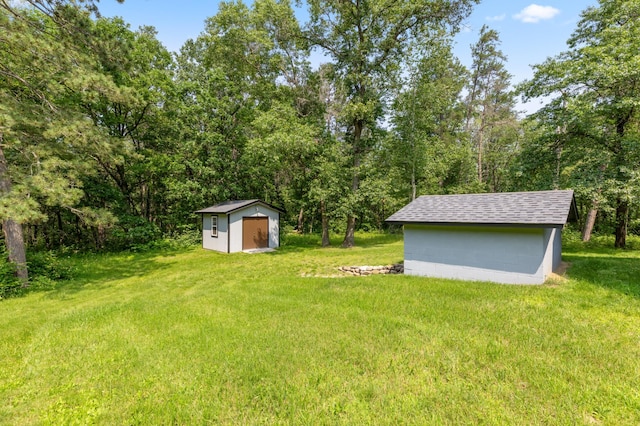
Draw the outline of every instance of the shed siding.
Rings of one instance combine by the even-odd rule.
[[[202,223],[202,232],[203,248],[223,252],[227,252],[228,244],[228,226],[227,215],[223,214],[211,215],[213,214],[203,214]],[[218,216],[218,237],[211,237],[211,220],[212,216]]]
[[[553,244],[553,248],[552,271],[556,271],[560,266],[562,258],[562,228],[558,227],[554,229],[554,235],[552,243]]]
[[[539,284],[544,282],[546,268],[552,268],[553,240],[554,232],[547,233],[544,229],[534,228],[474,227],[438,226],[405,224],[404,231],[405,253],[405,274],[478,281],[489,281],[513,284]],[[547,267],[544,258],[548,258]]]
[[[552,272],[553,266],[553,252],[554,248],[553,239],[554,235],[553,228],[544,229],[544,236],[543,245],[542,249],[544,254],[543,265],[543,271],[545,277]]]

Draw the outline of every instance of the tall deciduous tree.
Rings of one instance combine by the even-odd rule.
[[[347,204],[347,224],[343,246],[348,247],[353,246],[361,174],[360,168],[363,156],[373,145],[372,132],[383,115],[387,83],[400,68],[408,47],[413,40],[429,40],[435,30],[438,34],[446,25],[454,29],[470,12],[475,0],[446,1],[442,0],[399,2],[392,0],[309,0],[310,18],[306,30],[306,37],[313,46],[317,46],[334,61],[336,71],[344,85],[347,101],[342,118],[348,129],[346,140],[351,150],[352,172],[351,195]]]
[[[189,40],[183,47],[178,58],[178,86],[184,103],[178,116],[183,144],[180,150],[182,172],[172,185],[178,189],[171,200],[180,203],[186,189],[190,190],[190,204],[210,203],[231,198],[254,196],[246,184],[250,179],[242,161],[247,141],[252,137],[252,124],[256,118],[269,110],[273,102],[288,96],[288,88],[283,89],[279,83],[296,84],[302,77],[296,72],[301,58],[293,41],[299,28],[289,3],[270,0],[258,0],[250,7],[241,2],[222,2],[218,14],[207,19],[204,32],[195,40]]]
[[[403,187],[407,183],[410,187],[410,199],[414,200],[419,193],[435,193],[444,191],[445,178],[462,152],[468,149],[460,143],[461,137],[463,110],[459,98],[467,77],[465,68],[453,57],[450,40],[445,37],[418,44],[412,60],[408,62],[399,93],[395,97],[391,113],[391,121],[393,125],[393,137],[386,146],[384,155],[391,160],[391,167],[396,170]],[[454,179],[456,184],[460,184],[462,179]]]
[[[600,0],[598,7],[591,7],[584,11],[575,31],[568,41],[568,50],[535,67],[534,78],[521,86],[525,99],[543,96],[555,97],[550,103],[535,115],[549,129],[563,128],[565,149],[571,149],[574,155],[584,163],[599,163],[591,169],[603,170],[603,179],[597,184],[603,186],[602,195],[608,199],[615,211],[615,247],[625,247],[630,208],[637,203],[640,166],[639,121],[640,97],[640,0]]]

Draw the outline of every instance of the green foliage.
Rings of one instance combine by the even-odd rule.
[[[640,69],[637,65],[640,34],[640,2],[636,0],[600,0],[598,7],[591,7],[584,11],[575,31],[568,42],[568,50],[534,67],[534,78],[519,87],[526,99],[548,96],[553,99],[534,116],[543,130],[542,143],[553,147],[558,157],[556,163],[572,184],[578,184],[583,192],[592,194],[592,205],[607,203],[616,213],[616,247],[624,247],[631,208],[637,208],[640,191],[637,177],[639,172],[640,148],[638,144],[640,93]]]
[[[174,172],[166,184],[168,202],[182,204],[179,209],[192,211],[205,205],[229,199],[246,198],[264,198],[268,201],[282,201],[282,189],[288,189],[288,181],[277,184],[277,171],[282,169],[283,161],[295,155],[296,128],[279,126],[299,123],[305,136],[304,123],[295,116],[290,122],[280,117],[279,107],[291,117],[289,107],[294,104],[289,87],[277,85],[278,78],[288,79],[301,72],[300,49],[294,44],[298,26],[289,3],[265,0],[254,3],[251,8],[241,3],[222,3],[218,14],[207,19],[204,32],[195,40],[189,40],[183,47],[177,59],[177,87],[179,94],[179,111],[177,115],[182,143],[169,159]],[[272,147],[274,160],[263,161]],[[278,137],[286,137],[281,143]],[[254,142],[247,148],[248,141]]]
[[[159,228],[154,224],[138,216],[125,216],[119,222],[118,226],[113,229],[110,233],[109,248],[118,250],[135,249],[139,249],[160,238],[162,234]]]
[[[464,137],[460,130],[463,110],[459,99],[467,77],[464,67],[453,57],[451,41],[447,36],[442,35],[426,43],[418,43],[412,57],[407,60],[407,77],[399,85],[400,91],[395,97],[392,119],[394,131],[385,139],[380,157],[389,163],[381,165],[384,170],[390,170],[396,183],[389,186],[397,191],[396,197],[403,201],[409,201],[419,195],[448,192],[453,187],[466,185],[469,181],[473,181],[473,171],[471,167],[466,170],[457,162],[456,158],[470,157],[471,153],[466,145],[460,142]],[[468,161],[466,165],[473,166]]]
[[[65,254],[51,251],[32,251],[28,253],[29,283],[28,287],[23,287],[17,278],[15,272],[15,266],[6,260],[7,258],[4,247],[0,247],[0,300],[14,297],[23,296],[30,293],[53,290],[64,281],[72,278],[74,274],[74,266],[65,259],[60,259]]]
[[[30,274],[34,277],[43,277],[54,281],[70,279],[73,275],[73,268],[66,262],[60,259],[60,256],[65,254],[51,251],[37,251],[29,254],[29,262]]]
[[[485,26],[481,28],[478,42],[472,46],[472,54],[473,62],[467,86],[465,128],[476,156],[476,176],[479,184],[492,192],[504,191],[508,186],[507,167],[518,152],[519,127],[515,107],[515,94],[511,89],[511,76],[506,69],[506,57],[499,49],[500,41],[498,32]]]
[[[130,245],[126,250],[133,253],[142,253],[172,250],[182,250],[202,246],[202,233],[197,226],[191,225],[184,225],[178,228],[173,236],[161,238],[156,236],[155,238],[147,240],[148,242]]]
[[[0,300],[13,296],[19,293],[20,291],[21,284],[16,275],[16,265],[13,263],[8,261],[8,255],[4,246],[0,246]]]
[[[29,287],[23,290],[23,293],[29,293],[53,290],[74,276],[75,268],[67,259],[61,259],[61,256],[66,256],[63,252],[45,251],[36,251],[28,253],[28,263],[30,278]]]
[[[362,177],[362,164],[366,161],[366,157],[380,142],[379,122],[383,119],[388,99],[384,96],[402,72],[405,58],[415,43],[429,42],[445,28],[455,32],[459,24],[470,12],[474,0],[462,0],[453,2],[431,1],[398,2],[383,0],[368,0],[355,3],[331,0],[310,0],[309,5],[310,17],[304,31],[305,38],[315,47],[319,48],[334,61],[334,74],[337,86],[341,88],[345,102],[337,121],[345,127],[343,140],[347,145],[346,152],[349,156],[349,177],[351,181],[351,194],[346,194],[340,203],[347,219],[347,227],[343,246],[354,246],[353,233],[357,218],[362,220],[361,207],[362,196],[358,194]]]

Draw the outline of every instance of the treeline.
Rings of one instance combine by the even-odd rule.
[[[514,91],[497,32],[484,26],[471,50],[473,63],[469,70],[452,54],[452,38],[477,1],[472,0],[411,2],[308,0],[309,22],[299,23],[288,0],[256,0],[249,6],[241,2],[221,2],[218,13],[206,20],[203,32],[173,55],[158,41],[151,26],[133,31],[125,21],[100,17],[92,1],[32,0],[24,2],[0,2],[0,215],[8,255],[22,280],[27,283],[25,248],[125,249],[163,237],[192,232],[197,226],[194,210],[228,199],[259,198],[286,209],[285,224],[302,232],[321,232],[326,245],[330,231],[344,233],[344,246],[352,246],[355,229],[383,229],[385,218],[412,199],[423,194],[575,188],[586,231],[616,232],[616,245],[624,248],[627,231],[637,232],[640,149],[638,134],[640,23],[640,0],[605,0],[585,11],[564,53],[535,67],[535,76]],[[521,120],[514,107],[520,94],[528,99],[547,95],[552,100],[536,114]],[[315,68],[309,63],[312,52],[323,53],[325,63]]]

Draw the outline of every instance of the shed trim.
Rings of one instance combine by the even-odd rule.
[[[284,214],[283,210],[270,204],[258,199],[253,199],[249,200],[227,201],[193,212],[196,214],[205,214],[210,213],[217,214],[215,213],[229,214],[244,208],[249,207],[256,204],[260,204],[271,209],[279,212]]]
[[[231,235],[230,230],[230,215],[227,215],[227,253],[230,253],[231,242],[230,235]]]
[[[214,238],[218,238],[218,229],[219,225],[218,222],[219,216],[216,214],[212,214],[211,217],[211,237]],[[215,233],[214,230],[214,218],[215,220]]]
[[[506,228],[511,228],[515,227],[520,228],[547,228],[552,227],[561,228],[563,224],[549,223],[523,224],[524,223],[502,223],[480,222],[475,223],[465,222],[437,222],[415,221],[398,221],[386,220],[385,222],[390,224],[399,225],[407,224],[408,225],[427,225],[449,227],[455,226],[458,227],[483,227]]]

